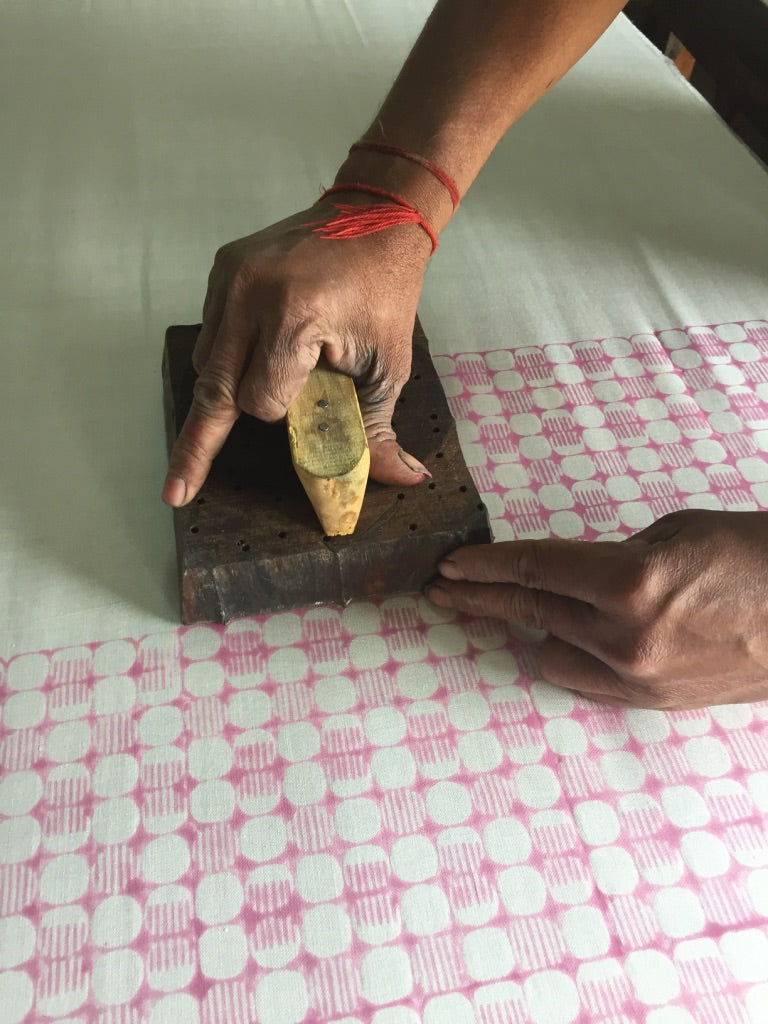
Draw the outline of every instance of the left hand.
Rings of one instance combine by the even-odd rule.
[[[682,709],[768,699],[768,514],[689,510],[670,514],[624,542],[582,542],[562,540],[520,541],[468,547],[453,552],[438,566],[442,576],[426,592],[435,605],[512,621],[549,632],[538,651],[539,671],[544,679],[606,704],[623,707]]]

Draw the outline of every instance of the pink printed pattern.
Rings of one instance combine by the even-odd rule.
[[[768,323],[758,321],[590,342],[437,359],[449,387],[454,414],[462,419],[462,439],[476,480],[494,518],[497,539],[556,536],[590,539],[618,539],[679,508],[700,507],[747,511],[768,507]]]
[[[499,623],[450,616],[417,596],[267,616],[19,657],[0,665],[0,999],[5,1023],[66,1020],[72,1024],[420,1024],[741,1024],[768,1019],[768,704],[669,714],[604,710],[527,676],[526,643]],[[512,536],[622,537],[679,506],[768,509],[768,322],[438,359],[470,463],[500,538]]]

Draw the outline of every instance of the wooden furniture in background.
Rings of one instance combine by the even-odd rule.
[[[763,0],[630,0],[624,12],[655,45],[673,59],[682,72],[737,134],[764,163],[768,164],[768,4]]]

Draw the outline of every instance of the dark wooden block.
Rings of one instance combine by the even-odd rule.
[[[326,538],[292,467],[285,424],[267,424],[246,415],[240,417],[195,502],[174,512],[182,622],[223,621],[248,614],[324,603],[345,604],[354,599],[417,592],[433,577],[438,560],[459,545],[491,541],[488,517],[462,456],[453,419],[418,322],[414,334],[412,377],[399,399],[395,424],[402,446],[421,460],[434,475],[431,483],[402,489],[369,482],[357,529],[352,536]],[[163,372],[167,440],[170,447],[187,415],[195,377],[190,358],[200,326],[171,326],[166,333]]]

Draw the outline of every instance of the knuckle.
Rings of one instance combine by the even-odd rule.
[[[274,325],[264,342],[261,357],[264,372],[270,376],[284,380],[295,375],[297,367],[301,367],[306,373],[315,365],[320,354],[323,342],[322,334],[316,322],[304,319],[297,315],[295,310],[278,308]]]
[[[668,543],[679,541],[679,535],[688,529],[696,520],[696,513],[690,509],[679,509],[665,515],[655,523],[650,529],[657,541],[662,541]]]
[[[290,340],[298,338],[316,340],[328,327],[328,295],[325,287],[303,277],[281,276],[263,266],[251,266],[245,265],[241,268],[243,275],[242,284],[249,288],[258,279],[260,292],[268,298],[275,317],[274,322],[275,335]]]
[[[630,572],[625,579],[620,598],[622,610],[626,618],[631,622],[641,619],[649,603],[649,588],[646,576],[641,572]]]
[[[206,364],[206,356],[202,350],[197,348],[193,351],[192,358],[192,363],[195,371],[199,376],[203,371]]]
[[[526,590],[523,586],[509,585],[503,589],[502,606],[503,615],[506,619],[539,630],[545,629],[545,612],[543,596],[542,592],[537,590]]]
[[[382,418],[373,418],[365,417],[366,434],[370,444],[380,444],[386,441],[393,441],[396,437],[395,431],[392,427],[390,422]]]
[[[359,401],[364,405],[369,422],[383,419],[386,414],[390,416],[399,391],[390,379],[383,376],[368,374],[364,381],[358,384],[357,392]]]
[[[522,587],[528,588],[533,593],[546,588],[546,584],[540,550],[537,545],[533,544],[520,549],[517,554],[514,576]]]
[[[252,387],[241,386],[237,395],[237,403],[240,409],[249,414],[267,422],[274,422],[284,417],[288,408],[288,404],[280,398],[276,390],[265,383],[265,385]]]
[[[223,264],[226,263],[232,251],[232,243],[228,242],[218,248],[214,256],[214,267],[219,267]]]
[[[217,371],[206,368],[196,380],[193,392],[193,400],[198,410],[204,415],[213,416],[225,410],[229,412],[237,406],[234,382],[225,374]]]
[[[660,525],[675,527],[682,525],[689,521],[691,517],[691,510],[687,509],[678,509],[672,512],[667,513],[656,522]]]
[[[250,291],[254,283],[255,277],[253,270],[248,263],[240,263],[232,272],[229,281],[228,291],[231,297],[236,300],[245,297]]]
[[[659,551],[656,547],[650,547],[631,563],[622,565],[623,579],[619,598],[622,611],[630,622],[641,622],[647,619],[656,607],[663,590],[664,569]]]
[[[359,344],[355,346],[367,363],[367,370],[362,376],[360,391],[370,403],[394,402],[409,379],[411,371],[411,361],[410,350],[395,342],[380,340],[368,350],[366,359],[365,346]]]
[[[628,636],[617,650],[615,659],[621,671],[633,678],[643,680],[647,686],[653,686],[661,680],[661,671],[663,660],[664,644],[657,628],[652,625],[646,625],[636,629]]]

